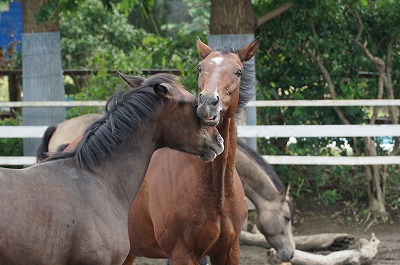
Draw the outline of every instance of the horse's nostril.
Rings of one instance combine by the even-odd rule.
[[[214,99],[214,100],[211,104],[214,106],[218,105],[219,101],[219,96],[216,96]]]

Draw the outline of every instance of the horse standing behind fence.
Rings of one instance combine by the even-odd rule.
[[[37,162],[44,160],[48,157],[47,152],[54,153],[61,144],[65,144],[70,143],[79,135],[84,132],[89,125],[98,120],[104,115],[101,114],[91,113],[76,117],[72,119],[66,120],[50,127],[46,129],[43,139],[42,143],[37,151]]]
[[[256,207],[257,214],[256,225],[260,231],[271,245],[277,252],[277,257],[283,260],[291,259],[295,250],[295,244],[293,236],[292,225],[291,221],[293,212],[292,203],[289,197],[289,188],[285,188],[279,178],[268,163],[263,159],[261,155],[242,142],[238,140],[238,152],[236,154],[236,168],[241,178],[244,188],[246,194]]]
[[[236,114],[238,107],[247,103],[251,96],[241,85],[242,72],[246,72],[242,63],[248,60],[255,54],[258,44],[258,38],[249,44],[236,51],[226,49],[215,51],[198,39],[197,46],[202,61],[198,65],[199,75],[199,105],[196,112],[204,124],[216,125],[224,140],[225,151],[211,163],[203,163],[196,157],[166,148],[161,149],[154,153],[143,184],[131,208],[129,215],[129,234],[131,246],[130,254],[124,264],[132,264],[136,255],[152,258],[170,258],[173,265],[193,265],[198,263],[201,257],[208,255],[213,264],[239,264],[240,254],[239,238],[243,223],[247,215],[247,204],[242,184],[234,166],[236,146]]]
[[[140,187],[152,154],[156,149],[166,146],[201,156],[206,162],[214,159],[223,149],[221,138],[216,128],[200,125],[195,108],[197,104],[195,97],[188,92],[170,75],[156,75],[145,82],[138,89],[115,93],[108,103],[106,115],[87,129],[82,140],[74,151],[53,157],[49,161],[21,170],[0,169],[0,264],[113,264],[121,264],[129,251],[129,244],[127,224],[129,208]]]

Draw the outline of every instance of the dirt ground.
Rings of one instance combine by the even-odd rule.
[[[348,233],[354,235],[356,242],[360,238],[370,239],[372,231],[381,242],[378,249],[378,254],[371,263],[375,265],[400,265],[400,218],[396,217],[391,218],[390,222],[383,224],[374,224],[366,231],[364,231],[368,224],[356,224],[351,217],[343,215],[341,210],[342,204],[335,207],[313,206],[303,209],[297,205],[296,210],[296,215],[294,219],[294,231],[295,235],[309,235],[321,233]],[[241,259],[240,264],[247,265],[266,265],[266,249],[259,247],[245,245],[241,245]],[[135,264],[140,265],[167,265],[166,260],[155,260],[143,258],[138,258]],[[310,206],[310,202],[300,204]]]

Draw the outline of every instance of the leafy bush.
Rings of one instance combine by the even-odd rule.
[[[70,100],[106,100],[119,85],[124,82],[112,71],[119,70],[127,74],[142,75],[141,69],[178,69],[181,73],[181,81],[191,92],[197,92],[197,74],[196,67],[199,59],[195,44],[196,36],[201,36],[204,40],[206,32],[202,23],[197,23],[195,28],[192,24],[185,24],[178,27],[170,26],[164,26],[165,33],[164,37],[149,33],[130,25],[126,17],[115,8],[111,12],[105,9],[100,1],[96,0],[85,1],[79,10],[72,12],[65,12],[61,14],[61,39],[64,68],[81,68],[93,70],[98,70],[98,74],[82,77],[72,76],[66,86],[66,91]],[[90,112],[99,112],[103,109],[88,107],[70,108],[67,113],[68,118]],[[191,5],[190,10],[195,10],[199,11],[205,9],[200,2],[195,5]],[[198,4],[203,8],[197,9]]]
[[[23,156],[23,142],[22,138],[0,138],[0,156]],[[22,120],[20,116],[17,116],[17,118],[10,118],[0,119],[0,126],[13,126],[20,125],[22,124]],[[17,167],[13,167],[11,168],[15,168]]]

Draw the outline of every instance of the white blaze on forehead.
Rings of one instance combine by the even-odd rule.
[[[213,64],[218,65],[224,60],[223,57],[216,57],[212,59],[211,59],[210,63]]]

